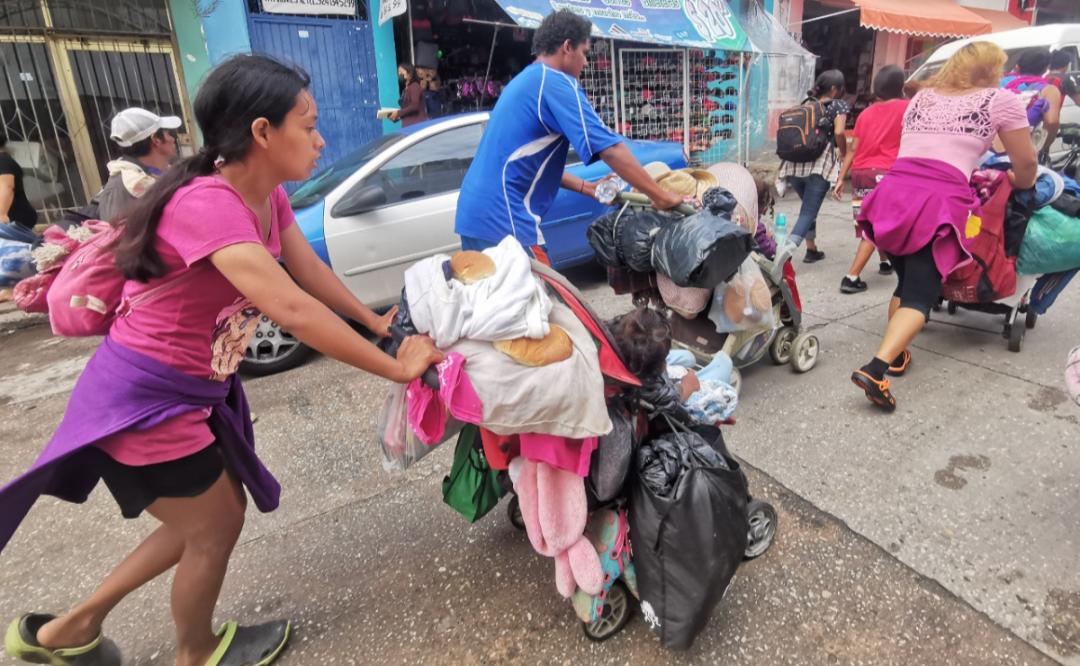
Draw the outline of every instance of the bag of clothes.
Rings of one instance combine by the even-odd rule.
[[[753,237],[749,232],[733,222],[726,214],[718,214],[708,209],[661,228],[655,237],[652,256],[652,265],[657,272],[667,276],[678,286],[711,289],[731,278],[753,249]]]
[[[1020,251],[1016,266],[1018,274],[1035,275],[1068,271],[1080,267],[1080,219],[1066,215],[1052,206],[1045,206],[1035,211],[1030,218]]]
[[[642,611],[645,621],[668,649],[687,650],[707,624],[713,610],[724,595],[744,554],[748,538],[747,505],[747,482],[736,461],[726,454],[719,429],[704,426],[665,435],[643,445],[635,456],[636,480],[631,486],[629,510],[632,546]]]

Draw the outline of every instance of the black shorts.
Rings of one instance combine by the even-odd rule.
[[[932,242],[912,255],[890,257],[898,278],[898,285],[893,295],[901,300],[900,306],[920,311],[927,318],[932,308],[938,303],[942,290],[942,279],[933,256]]]
[[[171,461],[141,466],[126,465],[115,460],[102,450],[92,446],[84,449],[78,454],[81,458],[78,464],[84,464],[102,479],[119,506],[124,518],[136,518],[158,498],[196,497],[207,491],[221,476],[225,469],[224,459],[219,444],[213,443],[196,453]]]

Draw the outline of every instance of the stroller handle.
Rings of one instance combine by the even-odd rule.
[[[638,206],[648,206],[652,205],[652,201],[647,195],[636,192],[621,192],[616,195],[615,201],[621,203]],[[683,203],[673,209],[675,211],[685,216],[695,215],[698,211],[691,204]]]
[[[423,374],[421,378],[424,383],[436,391],[440,389],[440,384],[437,369],[433,366],[427,369]],[[391,337],[399,346],[405,338],[409,336],[406,330],[397,324],[391,324],[389,331]]]

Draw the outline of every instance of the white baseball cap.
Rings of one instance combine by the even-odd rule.
[[[178,129],[182,124],[181,118],[174,116],[167,116],[161,117],[145,109],[137,107],[133,107],[122,110],[111,121],[111,137],[119,146],[128,147],[152,136],[161,129]]]

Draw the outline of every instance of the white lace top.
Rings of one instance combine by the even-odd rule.
[[[974,171],[981,157],[989,148],[998,132],[1029,128],[1027,115],[1018,95],[1007,90],[988,88],[967,95],[953,96],[938,94],[932,87],[918,92],[911,101],[905,116],[898,158],[922,158],[943,161],[957,168],[968,178]]]

